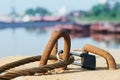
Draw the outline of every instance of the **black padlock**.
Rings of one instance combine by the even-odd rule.
[[[82,68],[90,69],[91,70],[95,70],[96,68],[96,57],[93,55],[86,53],[81,54],[80,56],[82,59]]]

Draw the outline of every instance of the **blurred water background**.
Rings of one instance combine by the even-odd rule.
[[[8,28],[10,29],[6,29],[0,30],[0,38],[1,38],[0,42],[1,46],[0,44],[0,50],[1,56],[5,56],[18,55],[38,55],[42,54],[43,51],[50,37],[51,33],[51,31],[42,31],[29,29],[23,28],[18,29],[14,29]],[[112,37],[112,39],[111,36],[107,37],[107,36],[102,37],[101,41],[99,41],[95,40],[92,36],[83,37],[85,36],[81,37],[78,37],[72,38],[71,43],[72,43],[71,46],[72,49],[82,49],[82,47],[86,44],[90,44],[103,48],[116,49],[120,49],[120,44],[119,42],[120,40],[117,40],[116,37]],[[63,49],[63,41],[61,38],[59,41],[59,50],[62,49]],[[109,40],[104,40],[104,38],[108,38],[108,39]],[[101,35],[98,35],[98,37],[101,37]],[[110,41],[109,39],[110,37],[111,39]]]
[[[65,6],[67,7],[62,7],[57,10],[59,12],[54,12],[54,14],[48,10],[43,7],[39,6],[35,7],[36,6],[32,6],[28,8],[24,11],[21,12],[25,14],[20,13],[19,9],[16,8],[21,7],[22,7],[22,3],[21,6],[16,4],[19,2],[16,0],[11,0],[11,5],[9,5],[10,13],[6,12],[2,13],[1,11],[0,22],[0,57],[16,55],[41,55],[50,37],[53,30],[58,30],[64,29],[68,31],[70,35],[71,39],[71,48],[74,49],[82,49],[85,44],[91,44],[104,49],[120,49],[120,1],[118,0],[97,0],[100,2],[93,2],[95,3],[90,5],[91,8],[85,9],[79,9],[80,5],[77,5],[71,10],[67,11],[67,9],[68,2],[65,2],[64,6],[67,5]],[[64,44],[62,39],[60,39],[59,42],[59,50],[63,49],[63,44]],[[83,5],[87,6],[88,3],[83,2],[82,6]],[[75,0],[73,4],[78,3]],[[29,2],[32,4],[32,1]],[[60,2],[63,3],[64,1]],[[88,0],[89,3],[90,0]],[[55,11],[54,8],[53,11]]]

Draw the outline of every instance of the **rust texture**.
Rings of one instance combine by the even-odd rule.
[[[18,70],[14,70],[9,72],[7,72],[4,74],[0,75],[0,80],[10,80],[20,76],[24,76],[33,75],[36,73],[44,73],[48,71],[48,70],[52,70],[57,68],[64,67],[71,64],[72,62],[73,64],[74,58],[73,56],[70,56],[69,59],[62,61],[52,64],[46,65],[39,67],[35,67],[27,69]],[[50,57],[53,59],[55,58]]]
[[[56,45],[55,43],[53,50],[52,48],[51,55],[57,56],[56,55],[56,54],[58,51],[58,41],[56,41]]]
[[[83,52],[90,52],[94,54],[98,55],[102,57],[106,60],[108,69],[111,70],[115,70],[116,68],[116,64],[115,60],[112,55],[108,52],[95,46],[88,44],[86,44],[83,48]]]
[[[46,65],[47,64],[48,59],[54,47],[56,51],[57,50],[57,48],[55,48],[55,45],[60,37],[60,38],[63,37],[64,38],[64,52],[63,52],[63,56],[62,57],[63,60],[67,60],[69,58],[70,47],[71,47],[71,40],[70,40],[70,37],[69,34],[65,30],[61,30],[61,31],[53,31],[49,41],[48,42],[42,55],[43,54],[40,61],[40,66]],[[55,53],[53,53],[52,55],[55,55]],[[65,68],[62,68],[62,69],[65,69]],[[56,47],[57,47],[57,46]]]
[[[8,63],[4,65],[0,66],[0,74],[5,71],[15,67],[23,65],[29,63],[33,62],[38,61],[41,59],[41,55],[37,55],[39,56],[35,56],[27,57],[23,59],[9,63]],[[49,58],[49,60],[57,60],[56,56],[52,56],[52,54]]]

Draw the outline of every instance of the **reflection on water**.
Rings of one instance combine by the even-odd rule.
[[[38,29],[24,28],[13,29],[9,28],[7,29],[1,29],[0,32],[0,55],[1,53],[0,57],[6,56],[17,55],[38,55],[42,54],[43,51],[50,37],[51,33],[51,31],[46,31]],[[88,44],[92,44],[99,47],[104,48],[115,48],[119,49],[120,47],[120,36],[118,33],[117,35],[113,34],[105,34],[107,35],[101,34],[92,34],[88,35],[77,32],[78,33],[71,33],[70,35],[72,39],[71,43],[71,47],[74,48],[81,49],[84,45],[88,43]],[[60,46],[59,44],[59,49],[63,49],[63,42],[60,38],[59,42]]]
[[[102,44],[106,47],[111,48],[120,48],[120,34],[101,34],[97,33],[99,34],[95,33],[97,34],[91,34],[90,37],[96,41]]]

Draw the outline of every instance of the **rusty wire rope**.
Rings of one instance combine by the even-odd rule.
[[[15,61],[11,63],[6,64],[2,66],[0,66],[0,73],[1,73],[11,68],[17,67],[18,66],[23,65],[27,63],[38,61],[41,59],[41,55],[37,55],[39,56],[34,56],[25,58],[17,61]],[[52,59],[57,60],[57,58],[56,57],[51,55],[49,58],[49,60],[54,60]]]
[[[0,75],[0,80],[9,80],[20,76],[33,75],[36,73],[44,73],[48,71],[49,70],[51,70],[57,68],[64,67],[72,63],[74,60],[73,56],[69,56],[71,57],[67,60],[61,61],[57,63],[46,65],[40,67],[36,67],[28,69],[20,70],[8,72],[2,75]],[[52,58],[53,57],[49,58],[52,59]],[[54,60],[54,57],[53,58]]]

